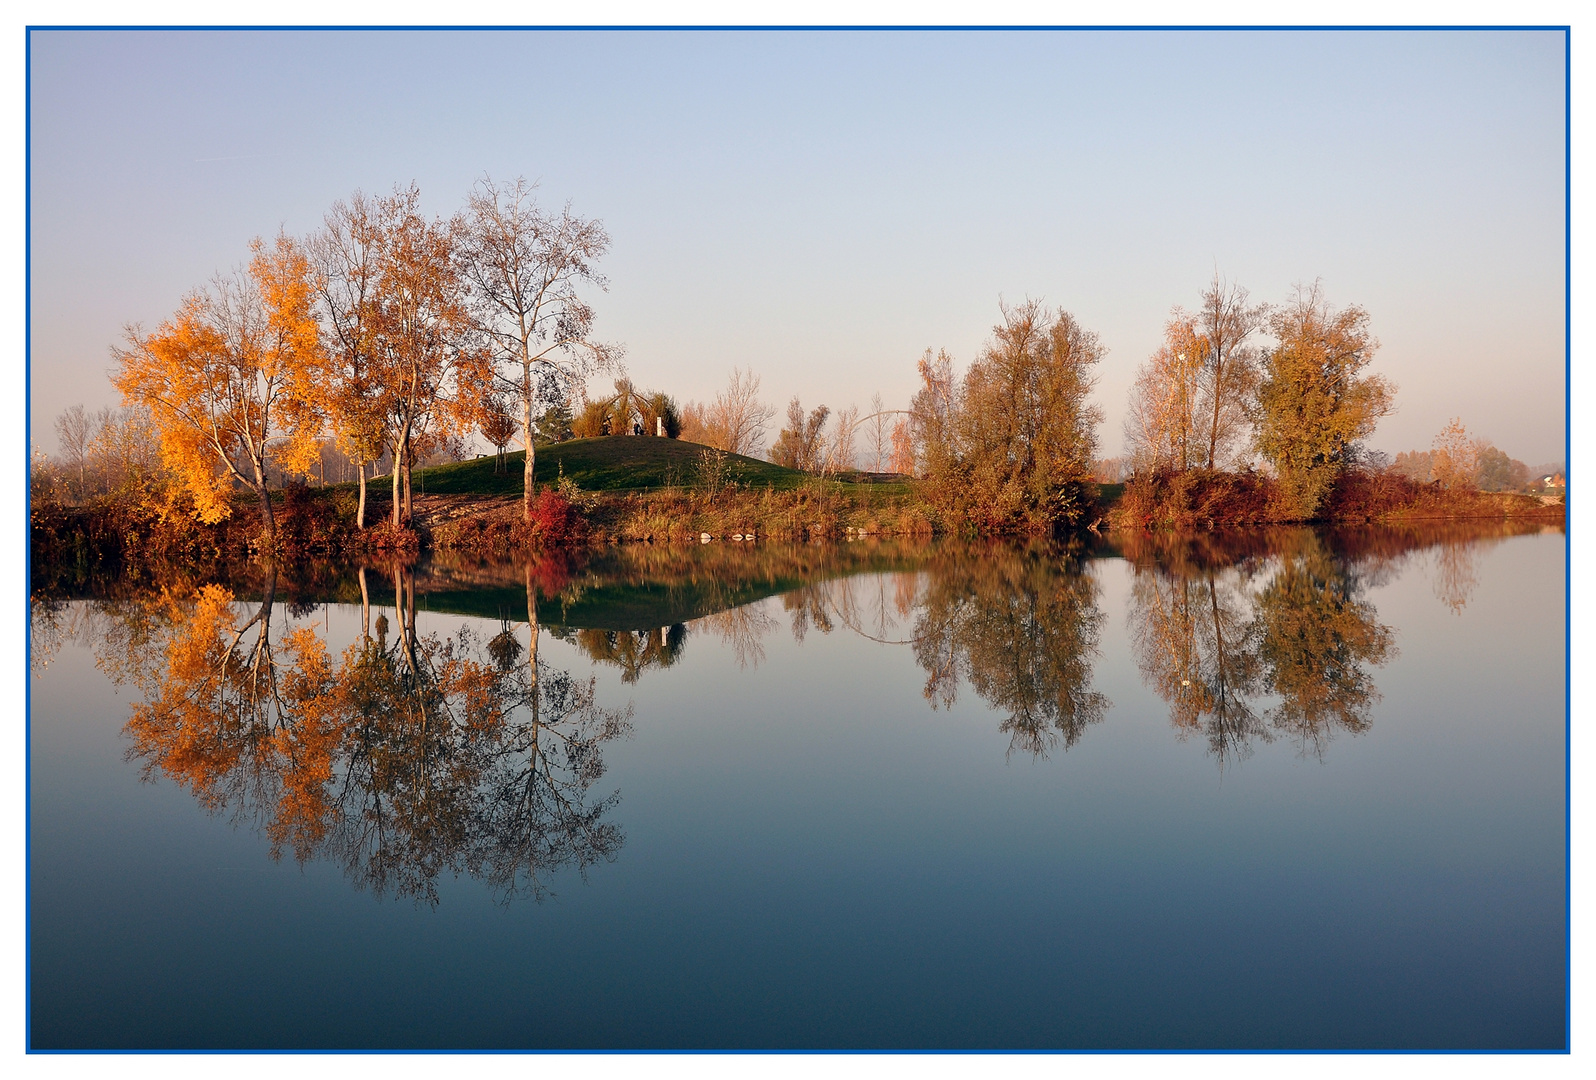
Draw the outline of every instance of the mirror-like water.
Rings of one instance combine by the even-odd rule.
[[[1562,1048],[1566,1038],[1565,536],[1460,529],[1119,536],[1091,547],[995,544],[625,547],[521,563],[248,569],[222,577],[123,574],[108,582],[35,579],[31,713],[30,1038],[33,1048]]]

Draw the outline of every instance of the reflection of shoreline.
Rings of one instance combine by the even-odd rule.
[[[618,667],[625,683],[677,664],[690,636],[714,633],[745,667],[764,662],[764,637],[775,624],[761,599],[779,597],[796,639],[842,627],[869,640],[911,647],[927,675],[925,696],[934,708],[953,703],[962,684],[1011,715],[1003,724],[1015,748],[1037,756],[1073,746],[1110,706],[1090,685],[1102,615],[1087,565],[1092,558],[1124,558],[1134,572],[1131,631],[1141,677],[1169,703],[1171,722],[1182,735],[1202,733],[1221,763],[1246,756],[1253,744],[1291,733],[1307,753],[1320,754],[1332,733],[1365,731],[1377,693],[1368,672],[1394,654],[1390,633],[1365,598],[1367,588],[1419,561],[1446,606],[1461,611],[1474,585],[1474,558],[1505,537],[1549,530],[1508,522],[1319,530],[1298,528],[1118,534],[1083,543],[870,540],[846,545],[615,545],[576,557],[564,552],[510,564],[461,559],[390,567],[383,576],[396,574],[411,639],[415,609],[501,620],[517,609],[596,661]],[[308,582],[287,571],[233,592],[270,597],[296,614],[326,601],[367,602],[366,571],[319,564]],[[47,663],[53,638],[66,631],[59,601],[34,598],[34,663]],[[147,606],[152,588],[135,584],[106,602],[109,611]],[[178,580],[162,592],[179,597],[204,591]],[[513,640],[507,621],[497,643]]]

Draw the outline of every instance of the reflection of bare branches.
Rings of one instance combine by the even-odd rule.
[[[1170,717],[1182,738],[1201,731],[1220,764],[1249,756],[1253,739],[1270,737],[1249,704],[1248,697],[1257,692],[1258,672],[1255,632],[1250,624],[1251,602],[1245,591],[1245,573],[1235,570],[1223,573],[1210,570],[1187,576],[1162,572],[1139,566],[1133,585],[1131,620],[1133,644],[1142,676],[1170,705]]]
[[[35,596],[30,598],[30,625],[29,634],[30,670],[35,676],[40,675],[49,667],[64,644],[91,640],[96,636],[98,620],[93,606],[85,603],[70,603],[56,598]]]
[[[794,640],[802,643],[811,625],[822,634],[831,633],[833,626],[827,611],[827,598],[822,585],[812,584],[784,593],[781,598],[783,608],[790,613],[791,629]]]
[[[1435,547],[1432,565],[1434,593],[1454,614],[1461,614],[1478,583],[1475,555],[1482,542],[1446,541]]]
[[[762,641],[763,636],[774,628],[775,622],[762,604],[751,604],[714,613],[690,624],[695,630],[700,628],[717,633],[723,642],[731,647],[739,668],[756,667],[767,658]]]

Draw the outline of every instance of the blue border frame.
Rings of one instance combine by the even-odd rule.
[[[1565,471],[1571,475],[1572,209],[1572,79],[1571,24],[1439,25],[1348,25],[1034,24],[1003,26],[984,24],[942,25],[749,24],[681,25],[618,24],[540,25],[420,25],[340,24],[336,25],[210,24],[135,26],[112,24],[40,24],[24,26],[25,189],[24,374],[24,641],[31,658],[31,372],[31,194],[31,65],[33,32],[97,31],[136,32],[584,32],[607,31],[693,32],[1158,32],[1562,32],[1565,43]],[[182,1054],[447,1055],[469,1054],[694,1055],[1085,1055],[1335,1054],[1340,1055],[1570,1055],[1572,1034],[1572,847],[1571,843],[1572,499],[1565,493],[1565,870],[1565,1041],[1561,1050],[1356,1050],[1301,1048],[1290,1050],[1217,1049],[1197,1050],[1138,1049],[1098,1050],[790,1050],[595,1050],[523,1049],[519,1050],[423,1049],[41,1050],[31,1044],[31,672],[25,672],[24,787],[24,1041],[28,1055]]]

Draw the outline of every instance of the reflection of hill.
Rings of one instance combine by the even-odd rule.
[[[829,545],[720,543],[701,545],[613,545],[586,553],[582,563],[562,565],[556,573],[543,575],[536,608],[542,625],[616,631],[645,631],[693,621],[822,581],[859,574],[915,569],[922,563],[930,543],[910,539]],[[418,600],[426,609],[496,618],[502,610],[525,604],[524,572],[520,566],[440,556],[418,572]]]

